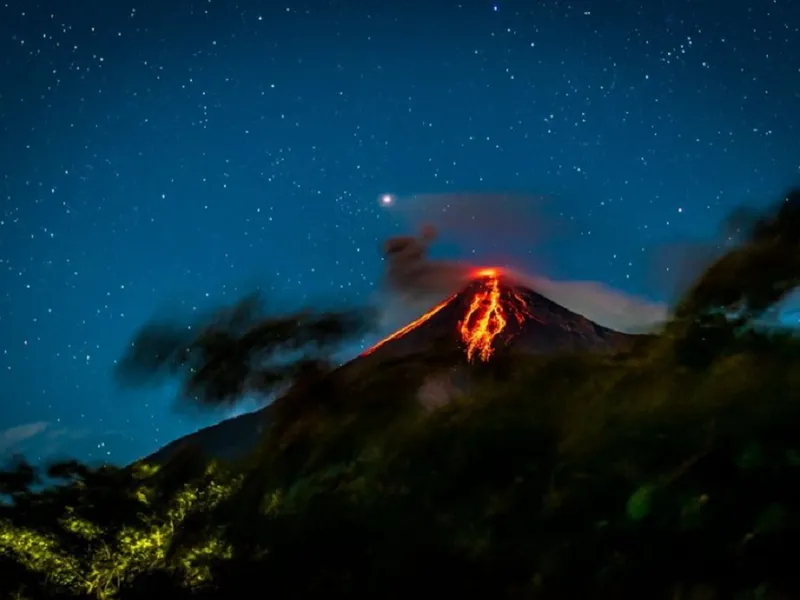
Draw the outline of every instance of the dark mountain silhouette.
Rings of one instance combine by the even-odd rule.
[[[381,363],[436,349],[446,352],[462,349],[468,364],[491,361],[499,349],[506,348],[522,354],[553,354],[565,352],[611,352],[628,348],[638,336],[621,333],[599,325],[571,311],[530,289],[500,275],[493,268],[481,272],[462,291],[439,304],[418,319],[339,368],[341,372],[359,368],[380,368]],[[152,461],[162,462],[187,445],[194,446],[206,455],[226,459],[240,458],[254,447],[269,421],[271,407],[267,406],[257,411],[232,418],[174,441],[147,458]]]
[[[234,460],[242,457],[257,444],[269,420],[269,406],[255,411],[230,418],[177,439],[164,446],[144,459],[148,462],[163,463],[180,450],[188,446],[196,447],[204,455],[225,460]]]

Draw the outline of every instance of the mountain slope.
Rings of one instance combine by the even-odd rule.
[[[195,446],[205,455],[225,460],[235,460],[242,457],[257,444],[269,420],[269,406],[259,410],[230,418],[172,441],[147,457],[146,461],[158,463],[164,463],[179,450],[188,445]]]
[[[434,348],[449,349],[463,348],[468,363],[491,360],[499,348],[508,347],[523,354],[546,354],[577,351],[606,352],[626,348],[636,337],[603,327],[561,306],[528,288],[507,279],[494,269],[480,271],[462,291],[446,300],[412,323],[386,338],[341,368],[346,371],[379,368],[382,362],[405,357]],[[174,441],[150,456],[148,460],[162,462],[186,444],[194,445],[207,455],[227,459],[240,458],[254,447],[269,419],[270,407],[258,411],[232,418]]]

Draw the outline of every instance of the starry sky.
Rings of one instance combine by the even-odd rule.
[[[164,306],[190,313],[239,296],[256,282],[272,291],[277,305],[294,308],[324,296],[355,303],[373,294],[382,271],[379,243],[403,227],[378,199],[392,193],[399,204],[408,195],[507,190],[549,198],[542,214],[571,224],[570,234],[509,251],[555,278],[595,280],[657,302],[667,300],[653,281],[652,247],[713,235],[720,219],[741,202],[771,202],[800,176],[800,4],[795,0],[558,0],[405,2],[161,0],[7,1],[0,6],[0,455],[22,450],[35,460],[67,453],[86,460],[130,461],[222,416],[177,414],[172,407],[174,390],[119,391],[112,379],[113,364],[138,326]],[[468,236],[456,237],[442,248],[443,256],[474,256],[482,251]]]

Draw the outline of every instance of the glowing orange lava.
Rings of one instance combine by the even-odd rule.
[[[464,317],[458,324],[457,329],[465,348],[468,360],[472,361],[477,357],[484,361],[488,361],[494,352],[494,341],[503,333],[510,334],[506,328],[511,318],[520,326],[531,315],[524,297],[514,288],[500,285],[501,270],[493,268],[483,268],[474,273],[475,280],[467,289],[473,293]],[[425,323],[455,299],[460,294],[455,294],[430,310],[414,321],[379,342],[364,352],[362,356],[371,354],[387,343],[401,337]]]
[[[471,361],[477,356],[487,362],[494,352],[493,342],[503,331],[508,323],[509,314],[521,325],[529,313],[525,300],[516,291],[510,290],[504,293],[500,286],[498,270],[492,269],[483,269],[477,273],[480,283],[480,289],[475,292],[465,316],[459,327],[462,340],[466,346],[467,359]]]
[[[369,355],[385,344],[404,335],[409,332],[415,329],[427,321],[440,311],[456,297],[453,295],[427,312],[417,319],[377,343],[361,354],[364,356]]]

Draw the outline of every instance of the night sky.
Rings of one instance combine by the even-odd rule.
[[[408,226],[378,200],[392,193],[398,206],[410,195],[509,190],[546,199],[540,215],[570,225],[568,234],[503,248],[503,236],[454,234],[440,250],[441,256],[481,260],[482,254],[511,255],[516,263],[557,279],[594,280],[659,303],[668,300],[654,273],[653,249],[682,240],[712,237],[725,214],[742,202],[772,202],[800,177],[800,4],[797,0],[528,0],[517,2],[249,2],[165,0],[14,1],[0,5],[0,239],[0,455],[23,450],[35,460],[65,453],[92,460],[129,461],[221,417],[175,414],[172,389],[121,392],[112,380],[113,365],[136,329],[158,310],[188,312],[234,299],[257,283],[269,290],[278,308],[289,309],[324,298],[347,303],[369,300],[382,274],[380,242]]]

